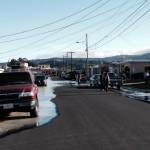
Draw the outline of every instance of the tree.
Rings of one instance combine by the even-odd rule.
[[[11,61],[7,63],[7,66],[10,67],[14,65],[20,65],[20,62],[18,60],[14,59],[13,59]]]
[[[8,61],[7,65],[8,67],[15,66],[20,66],[21,63],[28,63],[29,66],[34,66],[34,67],[38,65],[34,63],[25,58],[19,58],[18,60],[14,59],[13,58],[10,62]]]

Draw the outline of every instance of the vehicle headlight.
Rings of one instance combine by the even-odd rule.
[[[24,92],[19,96],[22,97],[33,97],[34,95],[34,93],[32,92]]]

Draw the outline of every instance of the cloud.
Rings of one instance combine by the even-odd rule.
[[[150,53],[150,48],[144,48],[140,50],[139,50],[134,53],[136,55],[140,55],[146,53]]]

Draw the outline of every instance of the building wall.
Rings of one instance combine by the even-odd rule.
[[[0,67],[1,69],[5,69],[6,70],[8,68],[7,63],[0,63]]]
[[[92,66],[94,67],[90,67],[90,76],[92,76],[94,74],[100,74],[100,67],[98,66]]]
[[[131,61],[121,62],[119,66],[120,68],[120,72],[122,72],[125,67],[128,67],[130,70],[130,76],[129,74],[128,78],[143,78],[143,77],[142,73],[143,75],[145,71],[145,68],[149,66],[150,68],[150,64],[148,60],[144,60],[142,61],[134,60],[136,61]]]
[[[21,63],[20,66],[22,68],[27,68],[28,67],[28,63]]]
[[[122,63],[121,66],[124,65],[124,68],[127,67],[131,68],[130,69],[130,73],[133,74],[143,72],[144,74],[145,70],[145,67],[150,66],[149,62],[135,62],[134,61],[130,62]]]

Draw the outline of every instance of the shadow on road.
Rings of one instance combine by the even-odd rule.
[[[2,121],[9,120],[16,120],[25,119],[32,118],[29,116],[0,116],[0,120]]]

